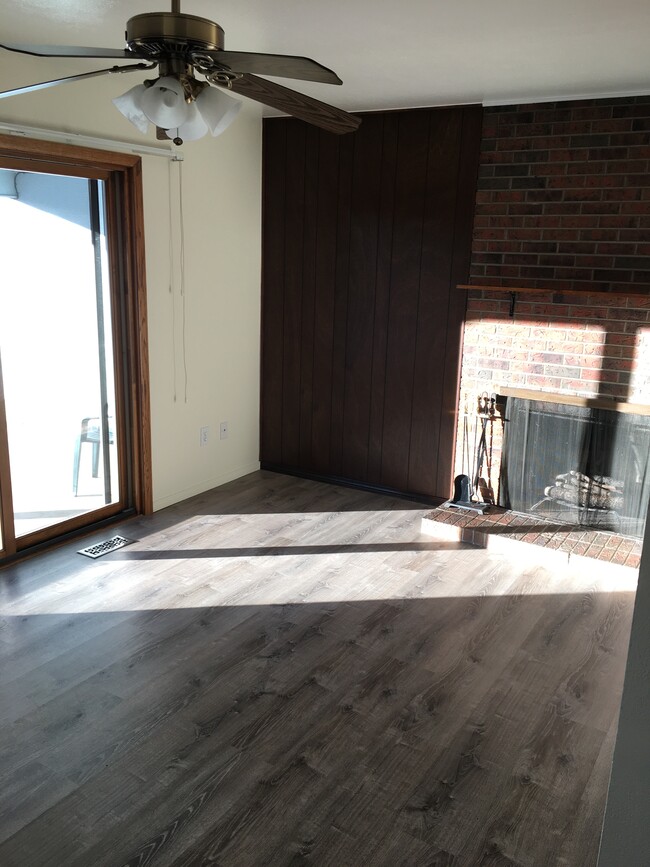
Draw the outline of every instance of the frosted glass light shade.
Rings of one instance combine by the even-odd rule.
[[[208,131],[208,126],[197,107],[196,102],[189,105],[189,115],[187,120],[180,126],[175,129],[167,129],[168,137],[172,139],[178,137],[185,141],[194,141],[203,137]]]
[[[232,123],[241,108],[241,101],[234,99],[216,87],[204,86],[194,101],[187,102],[182,84],[173,75],[158,79],[150,87],[140,83],[112,101],[118,110],[143,133],[148,132],[149,122],[166,131],[168,138],[189,141],[198,140],[210,130],[211,136],[218,136]]]
[[[144,84],[138,84],[122,95],[117,97],[112,100],[113,103],[123,116],[128,120],[142,133],[146,133],[149,126],[149,121],[143,112],[142,107],[142,98],[147,89]]]
[[[241,108],[241,101],[234,99],[219,89],[212,87],[206,87],[198,96],[196,100],[196,106],[211,132],[212,136],[219,136],[232,123]]]
[[[185,99],[185,94],[181,83],[175,78],[168,76],[159,79],[142,95],[141,102],[142,111],[151,122],[164,129],[179,127],[189,119],[190,107]]]

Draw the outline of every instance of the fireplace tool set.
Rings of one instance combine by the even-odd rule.
[[[495,500],[491,479],[492,461],[493,426],[497,416],[497,397],[494,393],[490,396],[485,392],[478,397],[475,412],[470,414],[466,398],[463,417],[462,469],[468,471],[460,474],[454,480],[454,497],[447,501],[444,506],[467,510],[483,514]],[[470,452],[470,417],[473,422],[473,446]],[[486,471],[484,477],[483,473],[484,462]]]

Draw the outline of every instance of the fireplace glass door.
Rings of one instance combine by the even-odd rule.
[[[586,526],[598,527],[626,535],[642,536],[650,492],[650,417],[637,414],[508,397],[505,408],[504,443],[501,467],[499,504],[515,511],[535,514]]]

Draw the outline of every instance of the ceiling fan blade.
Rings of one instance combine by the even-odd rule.
[[[0,43],[0,48],[19,53],[36,56],[51,57],[109,58],[136,58],[145,56],[126,49],[119,49],[73,46],[16,44],[12,43]]]
[[[213,50],[204,52],[219,64],[236,72],[258,74],[340,85],[342,81],[332,70],[309,58],[300,56],[269,54],[250,52],[243,52],[224,50]]]
[[[15,96],[53,87],[61,84],[107,74],[150,69],[154,68],[157,64],[146,64],[142,63],[123,67],[113,67],[47,81],[34,84],[2,92],[0,92],[0,99]]]
[[[272,107],[331,132],[341,134],[356,130],[361,123],[361,119],[340,109],[280,85],[252,75],[246,74],[231,82],[229,87],[233,92]]]

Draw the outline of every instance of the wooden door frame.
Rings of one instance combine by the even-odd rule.
[[[116,333],[116,356],[125,354],[126,364],[116,364],[116,385],[121,388],[130,425],[122,424],[122,437],[128,438],[131,463],[126,507],[138,514],[150,514],[153,510],[150,398],[144,234],[144,218],[141,157],[135,155],[0,134],[0,168],[74,176],[105,181],[107,207],[107,233],[111,274],[111,297],[120,303],[112,308],[123,323]],[[85,524],[82,515],[29,535],[30,546],[80,528]],[[2,558],[15,554],[20,545],[5,528],[14,515],[6,513],[10,504],[5,488],[3,496]],[[111,509],[107,507],[96,516],[98,520],[109,516]],[[7,434],[3,423],[0,433],[0,440]],[[127,480],[122,472],[121,484]]]

